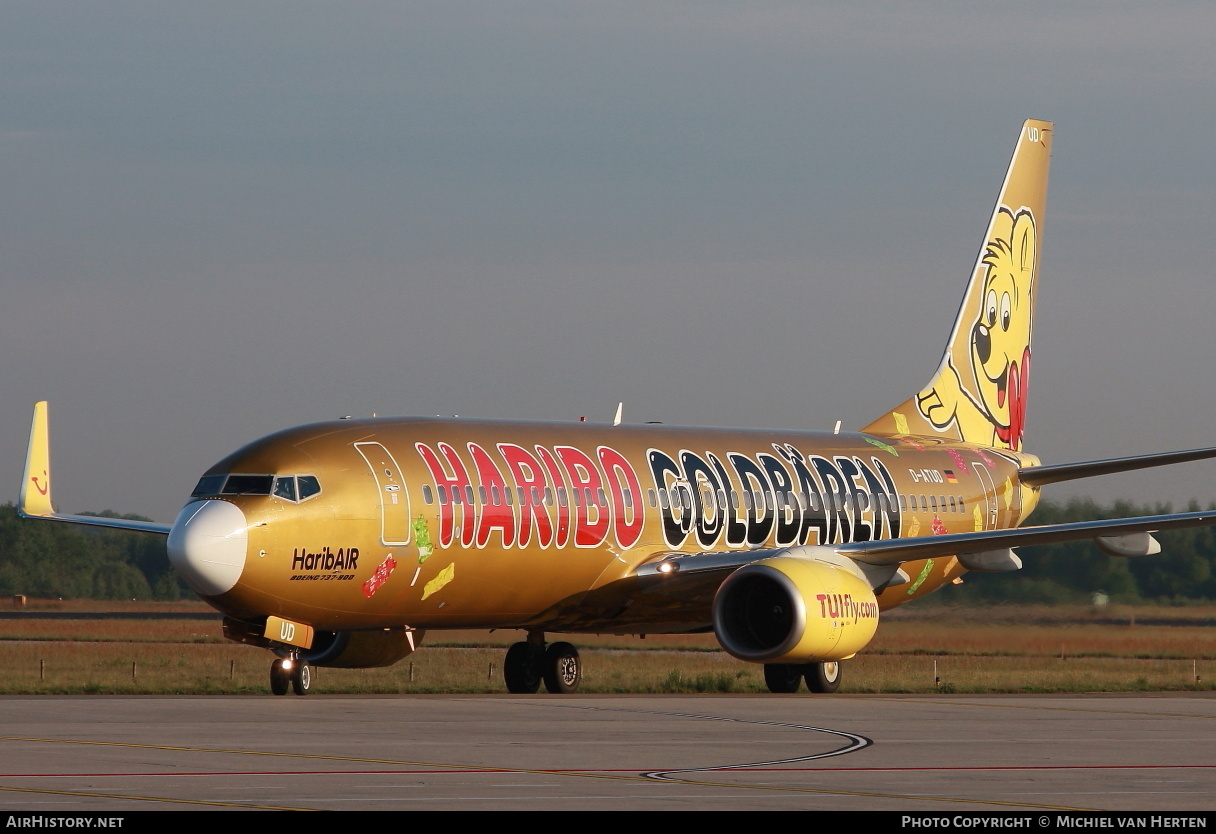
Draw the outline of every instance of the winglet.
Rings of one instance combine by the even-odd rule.
[[[56,511],[52,502],[49,453],[48,412],[48,402],[42,401],[35,404],[25,468],[20,497],[19,512],[21,516],[90,526],[167,535],[172,526],[152,522],[102,516],[64,514]]]
[[[51,496],[47,402],[42,401],[35,404],[20,499],[20,514],[27,517],[49,517],[55,514]]]

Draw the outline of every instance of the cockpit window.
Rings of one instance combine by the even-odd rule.
[[[273,495],[294,502],[301,502],[321,492],[321,487],[316,476],[303,475],[299,476],[280,476],[276,478]]]
[[[234,475],[229,476],[221,492],[224,495],[270,495],[274,477],[270,475]]]
[[[322,491],[316,476],[280,476],[257,474],[219,474],[204,476],[198,483],[191,495],[192,498],[238,495],[271,495],[293,502],[302,501]]]
[[[200,497],[219,494],[227,475],[222,474],[218,475],[206,475],[201,478],[190,497]]]
[[[294,476],[276,478],[273,494],[276,496],[293,502],[297,500],[296,485],[296,480]]]

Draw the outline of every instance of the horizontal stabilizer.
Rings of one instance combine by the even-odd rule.
[[[1036,487],[1048,484],[1096,476],[1206,459],[1216,457],[1216,446],[1198,449],[1109,459],[1075,463],[1027,467],[1019,470],[1018,477],[1021,483]]]
[[[1129,535],[1178,528],[1216,526],[1216,511],[1201,512],[1065,523],[1000,530],[851,543],[834,546],[836,552],[858,561],[876,565],[955,555],[960,556],[1005,548],[1054,544],[1063,542],[1103,538],[1130,539]]]

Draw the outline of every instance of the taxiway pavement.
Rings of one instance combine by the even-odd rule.
[[[505,696],[118,697],[14,696],[0,698],[0,809],[46,812],[248,808],[363,810],[459,809],[548,810],[683,809],[804,809],[938,811],[1073,809],[1147,811],[1216,809],[1216,695],[1199,693],[1143,696]]]

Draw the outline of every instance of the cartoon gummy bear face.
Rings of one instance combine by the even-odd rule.
[[[1028,211],[1021,211],[1016,216],[1002,206],[997,215],[984,259],[987,271],[980,313],[971,333],[971,356],[978,393],[983,407],[1001,439],[1016,449],[1024,426],[1026,389],[1029,369],[1032,302],[1031,295],[1036,257],[1036,235],[1033,217]]]

